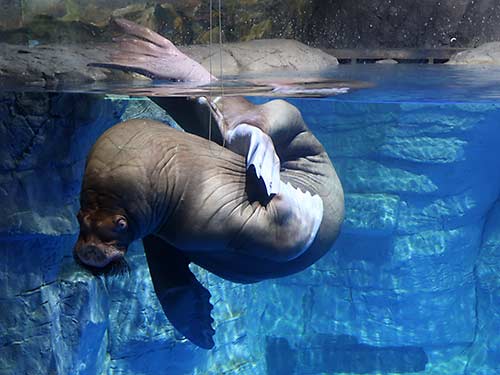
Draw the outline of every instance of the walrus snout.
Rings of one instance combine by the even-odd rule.
[[[111,263],[123,259],[126,251],[125,249],[121,249],[112,245],[100,244],[93,243],[89,244],[84,243],[80,238],[74,249],[74,254],[80,262],[87,266],[98,268],[103,268],[107,266]]]
[[[124,260],[128,245],[132,240],[132,232],[129,230],[127,218],[122,214],[108,210],[90,209],[81,209],[77,215],[80,226],[80,232],[78,240],[74,248],[74,257],[80,264],[88,268],[103,269],[113,264],[117,264]]]

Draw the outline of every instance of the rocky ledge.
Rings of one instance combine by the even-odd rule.
[[[474,64],[478,65],[483,64],[500,64],[500,42],[491,42],[482,45],[476,48],[460,52],[455,55],[449,60],[448,64]]]
[[[129,81],[135,78],[130,75],[106,69],[88,67],[89,62],[110,62],[110,53],[114,47],[110,44],[40,45],[32,47],[0,43],[0,80],[11,81],[44,86],[55,86],[59,84],[65,84],[92,83],[98,81]],[[212,66],[215,75],[221,75],[218,67],[223,66],[222,75],[233,75],[258,72],[309,71],[320,71],[338,63],[336,58],[319,50],[293,40],[268,39],[226,44],[221,46],[195,45],[180,49],[198,61],[208,69]]]

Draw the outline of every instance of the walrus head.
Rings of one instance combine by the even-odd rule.
[[[76,260],[85,267],[96,273],[109,271],[125,264],[124,257],[133,238],[129,225],[127,217],[120,212],[112,212],[106,209],[81,209],[77,216],[80,226],[80,232],[78,240],[74,248],[74,255]]]
[[[153,227],[158,224],[153,220],[155,216],[148,205],[149,198],[148,179],[143,174],[146,169],[135,167],[142,164],[139,153],[141,146],[136,150],[129,150],[115,139],[111,139],[108,135],[111,129],[100,137],[90,152],[87,159],[80,197],[80,209],[77,215],[80,226],[80,233],[73,250],[74,259],[81,265],[95,274],[120,273],[126,265],[125,255],[130,244],[153,230],[149,225]],[[121,135],[128,135],[122,132]]]

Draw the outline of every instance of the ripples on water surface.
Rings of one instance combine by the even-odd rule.
[[[170,96],[233,95],[283,97],[336,97],[341,100],[380,102],[482,102],[497,102],[500,98],[500,67],[492,66],[436,65],[399,64],[393,65],[366,64],[368,65],[338,65],[327,71],[321,72],[253,74],[226,77],[210,86],[198,87],[184,83],[175,83],[162,81],[138,80],[131,82],[98,82],[90,84],[72,83],[48,87],[39,84],[23,85],[5,81],[0,83],[0,91],[36,91],[98,93],[138,96]]]

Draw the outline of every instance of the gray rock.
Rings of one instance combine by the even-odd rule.
[[[23,46],[0,43],[0,77],[4,81],[1,85],[21,83],[42,87],[53,88],[64,86],[75,87],[79,84],[87,84],[99,81],[126,81],[137,80],[139,76],[113,70],[89,67],[87,65],[92,62],[110,62],[110,52],[117,46],[103,44],[93,45],[86,44],[62,45],[42,45],[30,48]],[[229,75],[248,73],[292,71],[296,72],[315,71],[326,69],[338,63],[334,57],[314,48],[309,47],[297,41],[272,39],[274,40],[261,40],[223,45],[222,54],[222,74]],[[220,75],[220,55],[217,45],[211,49],[205,45],[180,48],[210,70],[210,56],[212,56],[212,70],[215,75]]]
[[[214,75],[220,75],[220,63],[222,55],[222,75],[234,75],[248,73],[293,71],[297,72],[320,71],[330,68],[338,63],[336,58],[318,49],[310,47],[295,40],[270,39],[268,40],[255,40],[246,42],[223,44],[221,51],[216,43],[211,49],[207,46],[192,46],[184,48],[184,52],[202,64],[205,68],[210,69],[210,55],[212,60],[212,70]]]
[[[333,252],[314,266],[312,272],[297,281],[307,285],[313,277],[314,285],[330,285],[326,288],[313,289],[315,294],[312,324],[317,332],[353,334],[353,326],[360,341],[372,345],[399,344],[431,345],[449,341],[465,350],[464,342],[477,341],[468,374],[483,366],[484,374],[495,373],[495,361],[485,352],[499,345],[486,331],[496,332],[498,321],[491,309],[497,298],[497,287],[485,287],[484,292],[489,294],[483,301],[486,311],[481,315],[485,326],[478,320],[475,310],[478,281],[474,273],[484,269],[490,284],[498,262],[495,256],[487,255],[496,249],[491,239],[485,247],[483,237],[484,219],[498,198],[500,176],[497,167],[498,157],[494,151],[500,140],[497,116],[486,116],[493,109],[498,115],[498,108],[493,104],[487,108],[463,104],[440,106],[405,104],[386,104],[378,106],[371,104],[338,102],[326,109],[324,103],[312,104],[305,112],[306,121],[317,124],[334,123],[335,127],[315,133],[332,153],[346,192],[346,224]],[[430,357],[431,362],[439,357],[440,364],[448,363],[463,373],[467,362],[466,355],[439,350]],[[369,201],[374,196],[381,198],[395,196],[401,198],[396,206],[386,208],[383,202],[370,206]],[[484,253],[489,265],[476,268],[476,258],[481,248],[489,249]],[[381,226],[389,212],[397,218],[390,227]],[[398,310],[398,314],[384,314],[389,305]],[[399,334],[391,334],[392,329],[406,338],[399,343]],[[371,300],[360,311],[359,307],[365,299]],[[476,327],[488,327],[479,335]],[[496,221],[492,219],[488,227],[493,229]],[[347,322],[355,315],[359,320]],[[436,327],[436,321],[444,323]]]
[[[396,226],[397,214],[399,210],[400,200],[399,196],[384,194],[351,194],[346,195],[346,218],[343,225],[345,231],[354,232],[360,234],[364,232],[382,234],[389,234],[393,232]]]
[[[0,4],[1,23],[0,29],[6,29],[20,27],[22,23],[22,3],[19,1],[2,1]]]
[[[2,329],[2,335],[0,339],[0,375],[14,373],[18,374],[45,373],[90,375],[104,371],[106,367],[106,353],[105,348],[108,323],[108,297],[101,281],[79,271],[71,258],[67,256],[75,240],[75,236],[59,236],[27,235],[0,239],[0,252],[4,266],[0,275],[2,288],[0,302],[0,325]]]
[[[129,80],[134,77],[118,71],[114,71],[92,68],[87,66],[88,63],[108,59],[110,49],[109,45],[41,45],[30,48],[26,46],[0,43],[0,76],[3,85],[22,83],[44,88],[53,88],[63,85],[71,85],[89,83],[102,80]]]
[[[417,162],[436,163],[446,163],[463,160],[464,156],[464,147],[467,142],[454,138],[417,137],[405,138],[393,137],[381,146],[382,156]]]
[[[448,64],[473,64],[477,65],[484,64],[500,64],[500,42],[491,42],[482,45],[476,48],[460,52],[453,56],[448,62]]]
[[[360,159],[345,159],[337,161],[335,166],[337,171],[340,175],[347,175],[352,176],[343,183],[344,188],[354,193],[375,193],[383,191],[389,193],[415,193],[419,194],[435,192],[439,189],[427,175],[413,173],[403,169],[395,167],[389,167],[379,162]]]
[[[397,61],[393,59],[384,59],[382,60],[377,60],[376,63],[379,64],[385,64],[383,65],[387,64],[389,65],[394,64],[398,64],[398,61]]]

